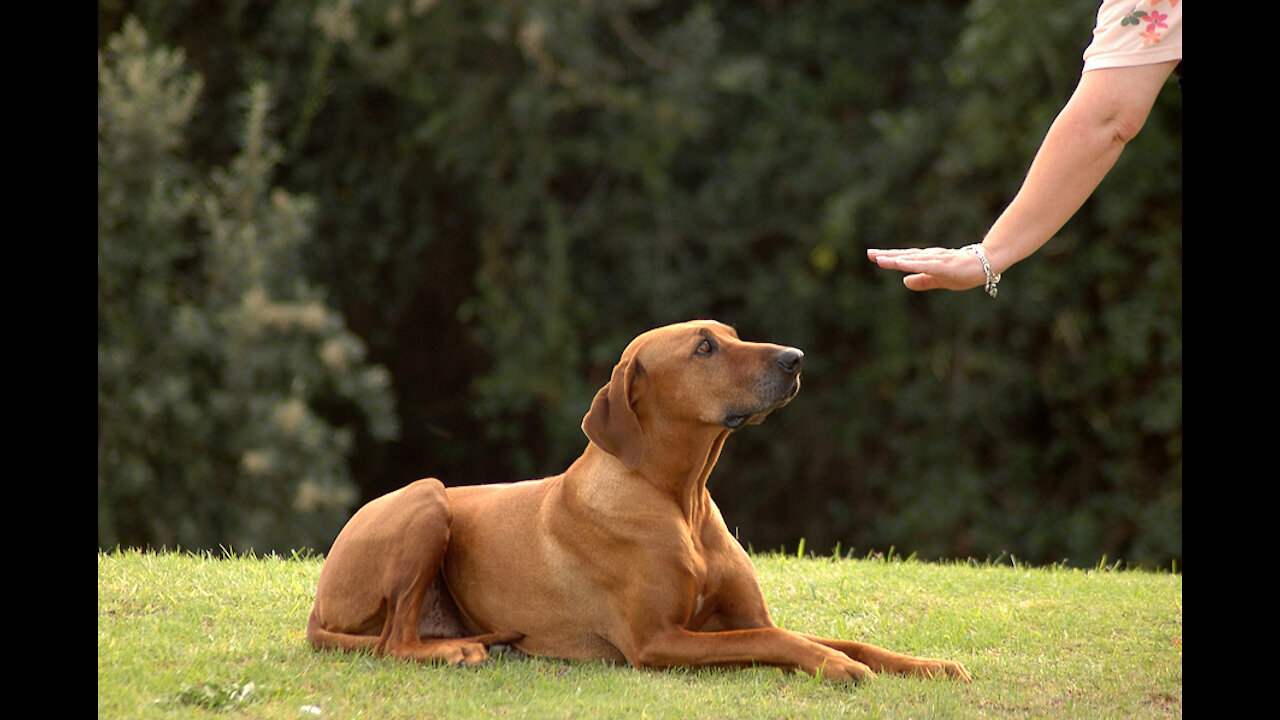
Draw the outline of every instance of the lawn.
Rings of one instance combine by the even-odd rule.
[[[239,718],[607,718],[1161,718],[1182,716],[1182,574],[1099,568],[1025,567],[1011,561],[931,563],[893,557],[821,558],[759,553],[753,557],[775,620],[785,628],[866,641],[911,654],[945,657],[964,663],[976,679],[972,684],[887,676],[855,686],[838,686],[773,669],[640,671],[625,667],[504,655],[477,669],[422,666],[371,656],[313,651],[302,633],[322,560],[312,557],[237,557],[124,551],[98,554],[98,718]]]

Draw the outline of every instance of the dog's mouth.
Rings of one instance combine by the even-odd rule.
[[[783,407],[796,397],[800,388],[800,375],[798,373],[791,377],[791,382],[781,388],[781,393],[772,399],[763,402],[758,406],[748,409],[735,409],[730,411],[724,416],[723,423],[725,427],[731,430],[735,430],[746,425],[753,425],[761,423],[770,413]]]

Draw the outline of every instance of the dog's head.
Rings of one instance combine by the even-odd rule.
[[[803,353],[796,348],[742,341],[733,328],[715,321],[701,320],[660,327],[638,336],[626,348],[609,381],[596,396],[581,426],[590,440],[634,469],[643,459],[643,439],[646,427],[667,430],[682,426],[687,432],[732,430],[762,421],[769,413],[787,404],[799,392]]]

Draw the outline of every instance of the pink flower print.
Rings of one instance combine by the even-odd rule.
[[[1166,22],[1168,15],[1167,13],[1163,14],[1153,10],[1146,16],[1149,23],[1147,27],[1148,32],[1156,32],[1161,29],[1167,29],[1168,26]]]

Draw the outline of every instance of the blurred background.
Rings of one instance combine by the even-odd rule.
[[[1015,558],[1032,563],[1182,565],[1182,206],[1181,89],[1170,81],[1145,127],[1091,201],[1046,248],[1005,275],[996,301],[980,292],[914,294],[865,259],[866,248],[976,243],[1015,192],[1049,124],[1075,87],[1097,4],[1011,0],[786,2],[317,0],[306,2],[98,1],[98,545],[323,553],[359,504],[423,476],[461,485],[558,474],[587,444],[578,424],[630,337],[668,322],[708,316],[736,326],[742,338],[794,345],[806,351],[804,391],[764,424],[735,433],[709,483],[730,527],[748,548],[860,555],[891,551],[927,558]]]

